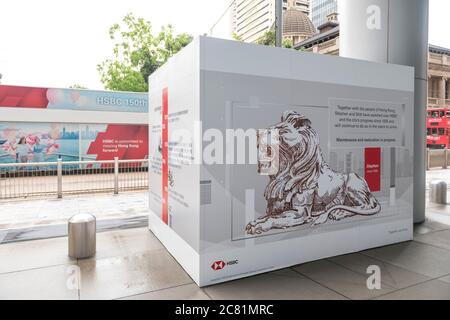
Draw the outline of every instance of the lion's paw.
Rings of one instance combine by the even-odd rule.
[[[263,231],[261,223],[253,222],[252,222],[248,224],[247,225],[245,230],[248,235],[258,235],[262,233]]]
[[[295,221],[295,226],[300,226],[306,224],[308,224],[314,221],[312,217],[306,216],[302,216],[304,217],[296,218]]]
[[[334,220],[335,221],[339,221],[344,219],[352,215],[350,212],[343,210],[336,210],[330,214],[330,219]]]
[[[326,223],[328,219],[328,215],[327,214],[323,214],[319,216],[320,217],[315,218],[313,223],[312,226],[315,226],[320,225]]]

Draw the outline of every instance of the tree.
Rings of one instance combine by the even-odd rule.
[[[145,81],[148,82],[148,78],[151,74],[168,60],[172,56],[178,52],[192,41],[193,37],[185,33],[178,35],[175,38],[173,35],[173,27],[169,25],[163,28],[156,38],[156,54],[151,51],[147,51],[143,52],[144,62],[141,68],[140,67],[140,72],[144,78]]]
[[[266,31],[256,42],[257,44],[271,46],[275,46],[276,42],[276,34],[275,30],[270,30]],[[293,44],[291,40],[289,39],[283,39],[282,46],[282,47],[287,48],[292,48]]]
[[[100,74],[102,83],[104,84],[106,89],[122,91],[143,92],[148,92],[148,77],[171,57],[192,41],[192,37],[185,33],[175,36],[173,34],[173,27],[170,25],[165,26],[155,37],[152,33],[152,26],[150,22],[146,21],[142,18],[137,18],[132,14],[127,14],[123,19],[121,24],[115,24],[110,28],[109,33],[110,38],[114,41],[114,46],[113,50],[114,58],[106,60],[97,66],[97,69]]]

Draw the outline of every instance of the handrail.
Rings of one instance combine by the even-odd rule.
[[[450,107],[450,99],[446,99],[435,97],[428,97],[428,104],[431,105],[431,108],[448,107]]]
[[[112,160],[68,161],[59,160],[50,162],[4,163],[0,163],[0,200],[38,197],[53,197],[62,198],[64,194],[76,194],[106,192],[113,192],[117,194],[123,191],[138,191],[147,190],[149,185],[149,177],[147,172],[149,167],[149,159],[134,159],[120,160],[116,158]]]

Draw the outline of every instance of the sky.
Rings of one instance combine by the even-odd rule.
[[[219,21],[212,31],[213,36],[230,38],[229,24],[230,18],[227,13],[220,19],[232,0],[75,0],[1,0],[0,7],[0,72],[3,76],[2,84],[50,87],[66,87],[77,84],[93,89],[103,89],[96,66],[104,60],[112,57],[113,44],[109,37],[108,31],[111,25],[119,22],[128,12],[152,22],[155,33],[159,31],[162,25],[173,24],[176,33],[188,32],[194,36],[211,33],[211,28]],[[450,0],[430,0],[430,43],[450,48],[450,36],[448,30],[447,21],[450,10]]]

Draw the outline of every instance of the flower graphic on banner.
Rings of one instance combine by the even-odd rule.
[[[16,136],[18,131],[19,130],[10,128],[7,128],[2,131],[2,136],[5,139],[2,144],[1,148],[8,154],[12,156],[15,156],[16,152],[15,153]]]
[[[47,141],[47,145],[46,154],[49,155],[53,154],[60,149],[60,145],[55,141],[60,138],[60,128],[58,124],[51,124],[51,129],[49,133],[49,138]]]
[[[25,140],[25,142],[29,149],[28,160],[32,160],[34,157],[33,147],[37,145],[37,143],[41,143],[44,148],[43,155],[48,156],[54,154],[59,150],[60,146],[56,141],[60,138],[60,130],[59,125],[53,124],[49,132],[29,132],[21,130],[14,128],[6,128],[2,130],[0,135],[2,138],[1,148],[5,153],[14,158],[16,158],[17,154],[17,147],[19,142],[23,137]]]

